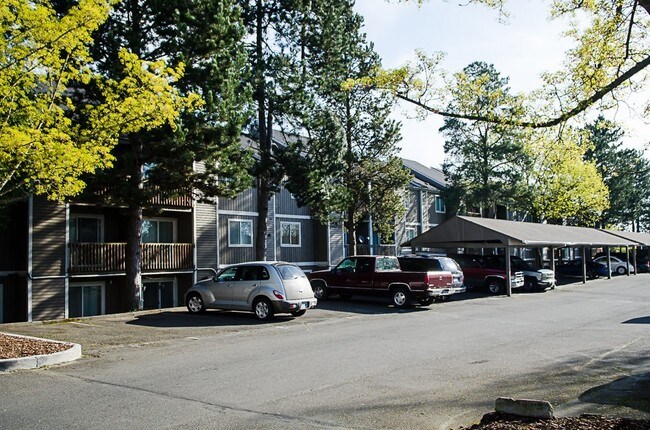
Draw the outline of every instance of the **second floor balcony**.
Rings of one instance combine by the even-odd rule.
[[[109,273],[124,272],[126,268],[126,243],[70,243],[69,274]],[[188,270],[193,269],[193,243],[142,243],[142,272],[161,271]]]

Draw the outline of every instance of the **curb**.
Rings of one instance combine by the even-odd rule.
[[[16,358],[0,359],[0,372],[8,372],[16,370],[32,369],[73,361],[81,358],[81,345],[73,343],[33,337],[6,333],[9,335],[22,338],[38,340],[46,342],[62,344],[71,346],[69,349],[51,354],[38,355]]]

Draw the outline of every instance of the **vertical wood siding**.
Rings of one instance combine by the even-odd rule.
[[[218,240],[216,220],[217,212],[217,204],[197,203],[195,207],[196,231],[197,263],[198,268],[212,268],[216,269],[218,266]],[[199,277],[206,275],[203,273],[199,273]]]
[[[32,276],[36,278],[32,282],[32,319],[37,320],[63,318],[65,311],[65,283],[63,279],[37,279],[40,277],[65,275],[65,254],[66,242],[65,238],[66,226],[65,206],[50,202],[44,199],[35,197],[33,207],[33,219]]]
[[[257,188],[250,188],[239,193],[234,199],[219,198],[218,201],[219,210],[226,211],[249,212],[257,212]]]
[[[32,281],[32,317],[33,321],[40,320],[61,319],[65,317],[65,283],[63,279],[45,279],[39,280],[37,279]]]
[[[228,219],[248,220],[252,220],[253,222],[252,228],[254,233],[257,226],[257,217],[234,215],[226,215],[220,214],[218,225],[219,251],[220,259],[219,264],[220,266],[242,262],[253,261],[255,256],[255,238],[253,238],[253,246],[249,247],[230,247],[228,237]]]
[[[299,207],[297,202],[298,201],[291,197],[291,193],[283,187],[281,187],[279,192],[276,195],[276,205],[278,214],[295,215],[310,215],[309,209],[305,206]]]

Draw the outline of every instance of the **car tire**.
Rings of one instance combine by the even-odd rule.
[[[618,266],[616,270],[616,273],[620,275],[625,275],[627,272],[626,268],[623,266]]]
[[[186,302],[186,307],[190,313],[195,314],[202,313],[206,311],[205,305],[200,294],[195,292],[188,295]]]
[[[493,279],[495,280],[489,280],[487,283],[487,288],[488,292],[494,295],[500,295],[504,293],[505,291],[505,286],[503,281],[501,280]]]
[[[273,318],[274,314],[273,306],[271,302],[268,298],[263,297],[255,300],[253,304],[253,311],[256,318],[261,321],[267,321]]]
[[[537,280],[533,278],[534,279],[529,278],[525,278],[524,283],[524,290],[530,292],[536,290],[537,290],[538,285],[537,284]]]
[[[291,315],[295,317],[299,317],[305,314],[306,312],[306,310],[302,309],[304,310],[293,311],[292,310]]]
[[[430,305],[434,302],[434,298],[433,297],[429,297],[427,298],[423,298],[418,300],[418,301],[422,306],[426,306]]]
[[[391,293],[391,297],[393,305],[398,308],[404,308],[410,304],[410,294],[407,288],[403,287],[398,287],[393,289]]]
[[[314,294],[314,297],[318,300],[324,300],[328,297],[328,292],[327,288],[323,282],[317,282],[313,284],[312,285],[312,290]]]

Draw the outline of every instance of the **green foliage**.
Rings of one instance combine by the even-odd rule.
[[[58,15],[48,3],[8,0],[0,8],[0,28],[4,36],[0,41],[0,112],[3,120],[0,126],[0,201],[6,202],[22,198],[30,193],[42,194],[55,201],[78,194],[85,185],[81,178],[83,174],[111,166],[113,159],[110,153],[120,133],[173,124],[180,111],[199,102],[195,96],[183,97],[171,86],[182,74],[182,63],[173,69],[160,62],[145,62],[126,51],[116,51],[116,57],[125,73],[116,80],[105,79],[91,68],[92,59],[89,53],[93,33],[106,20],[114,1],[82,0]],[[101,99],[96,103],[74,103],[70,88],[94,82]]]
[[[379,59],[361,32],[362,18],[353,12],[348,1],[311,2],[311,9],[298,28],[305,37],[301,46],[301,86],[307,89],[301,98],[294,99],[294,105],[304,131],[303,136],[293,142],[282,155],[281,161],[287,168],[288,178],[287,187],[322,220],[340,220],[341,213],[352,242],[363,220],[372,215],[375,221],[374,228],[384,237],[390,237],[395,227],[394,221],[404,209],[401,196],[410,177],[397,156],[400,124],[389,119],[392,102],[391,98],[360,86],[343,90],[342,83],[347,80],[362,77],[379,69]]]
[[[620,148],[620,140],[623,136],[622,130],[615,124],[606,120],[602,116],[584,128],[587,134],[586,138],[593,146],[585,155],[585,159],[594,163],[598,171],[602,176],[605,184],[609,190],[609,208],[604,211],[600,220],[601,225],[612,225],[622,228],[632,227],[637,228],[639,221],[647,211],[650,195],[650,161],[643,157],[643,153],[639,150]]]
[[[608,191],[594,163],[583,159],[590,146],[581,133],[571,129],[566,128],[554,134],[544,131],[531,131],[526,139],[526,150],[532,161],[530,167],[526,172],[528,191],[520,203],[519,207],[529,211],[535,219],[566,223],[570,225],[594,226],[604,210],[608,207]]]
[[[440,130],[446,137],[444,148],[445,152],[444,173],[451,184],[444,194],[450,212],[481,212],[482,216],[490,216],[496,209],[496,205],[511,205],[518,194],[522,179],[521,166],[529,164],[522,143],[519,129],[497,123],[463,120],[455,118],[445,118],[444,126]],[[506,110],[515,115],[519,110],[519,100],[509,94],[508,79],[502,78],[493,66],[480,62],[475,62],[466,67],[462,72],[455,75],[455,82],[451,91],[454,97],[449,109],[472,116],[487,116],[497,114]]]
[[[564,123],[585,112],[594,105],[602,109],[615,106],[646,85],[650,63],[650,40],[648,36],[650,5],[650,0],[589,0],[554,0],[550,7],[551,17],[557,19],[567,18],[569,23],[565,34],[575,40],[575,47],[567,53],[565,62],[559,71],[545,74],[543,87],[527,95],[525,103],[526,109],[525,115],[513,115],[509,112],[490,113],[477,116],[449,109],[448,102],[449,92],[443,79],[435,79],[439,71],[439,54],[428,56],[419,54],[416,63],[391,71],[375,72],[367,76],[346,83],[346,89],[358,85],[387,89],[397,97],[415,105],[426,114],[431,113],[454,118],[494,122],[510,125],[538,128],[550,127]],[[505,0],[478,0],[468,2],[480,4],[499,10],[500,16],[506,16]],[[646,105],[644,113],[650,112],[650,105]]]
[[[110,186],[112,203],[136,207],[149,207],[152,196],[171,197],[194,190],[198,198],[207,200],[216,196],[233,196],[242,189],[250,186],[252,180],[248,172],[252,160],[250,154],[240,146],[241,129],[247,116],[246,105],[250,99],[250,89],[241,83],[247,75],[245,53],[242,42],[245,32],[238,9],[231,1],[197,1],[181,3],[169,0],[126,0],[119,4],[98,33],[94,53],[98,70],[107,76],[118,77],[126,72],[116,60],[116,55],[123,46],[150,60],[184,67],[184,74],[173,83],[173,89],[189,98],[201,98],[202,104],[182,111],[175,123],[164,127],[149,128],[136,134],[125,130],[121,145],[113,154],[118,158],[113,169],[102,172],[93,179],[94,188]],[[156,187],[139,186],[145,180]],[[130,178],[130,184],[123,181],[124,177]],[[141,174],[146,169],[146,178]],[[91,87],[88,92],[95,94]]]

